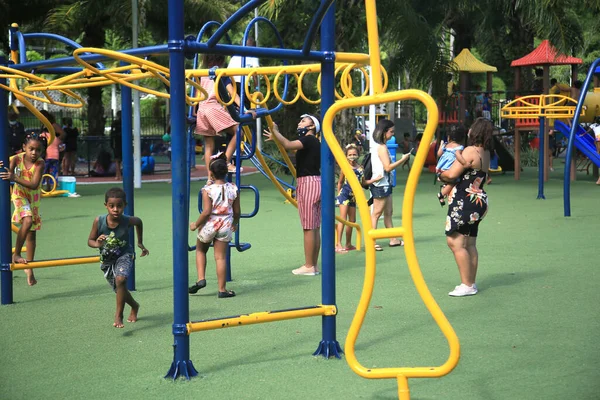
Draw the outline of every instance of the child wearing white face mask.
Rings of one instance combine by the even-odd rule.
[[[338,194],[336,198],[336,205],[340,210],[340,218],[352,222],[356,222],[356,201],[355,196],[349,183],[343,172],[340,172],[340,176],[337,185],[337,190]],[[366,181],[364,181],[364,171],[362,166],[357,162],[359,155],[358,147],[353,142],[345,147],[345,154],[359,182],[366,185],[370,184],[378,180],[377,178]],[[342,247],[341,240],[342,242],[343,224],[339,222],[336,227],[337,233],[337,242],[335,248],[336,253],[346,253],[357,248],[351,244],[352,234],[352,226],[346,226],[346,245]]]

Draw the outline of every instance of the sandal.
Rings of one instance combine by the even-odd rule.
[[[348,245],[350,246],[346,246],[345,249],[347,251],[357,250],[356,249],[356,247],[352,245]]]
[[[374,247],[376,251],[383,251],[383,249],[380,245],[376,244],[375,245]]]
[[[390,247],[394,247],[403,246],[404,244],[405,243],[401,240],[397,240],[399,241],[390,241],[389,246]]]
[[[442,193],[440,192],[438,192],[437,197],[439,201],[441,207],[444,207],[445,203],[444,197]]]
[[[349,251],[345,248],[341,247],[336,247],[335,250],[336,253],[343,254],[347,253]]]
[[[203,279],[197,282],[193,285],[188,288],[188,293],[190,294],[194,294],[198,292],[198,291],[206,286],[206,281],[207,280]]]
[[[224,298],[235,297],[236,295],[234,291],[230,290],[223,292],[218,292],[218,298]]]

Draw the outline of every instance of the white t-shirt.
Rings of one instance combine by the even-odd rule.
[[[389,173],[385,172],[382,162],[378,154],[378,147],[382,146],[386,147],[386,151],[388,151],[386,145],[379,144],[374,141],[371,141],[370,154],[371,152],[372,177],[378,176],[382,176],[384,177],[380,180],[372,184],[377,187],[390,186]]]
[[[242,68],[242,56],[232,56],[228,65],[228,68]],[[246,57],[245,64],[245,68],[252,68],[259,67],[259,63],[258,58],[254,57]],[[233,78],[237,83],[241,83],[241,76],[234,76]]]
[[[594,132],[595,137],[596,141],[600,142],[600,124],[596,123],[594,123],[590,125],[590,126]]]

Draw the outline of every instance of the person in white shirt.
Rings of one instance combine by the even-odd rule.
[[[599,155],[600,153],[600,117],[596,117],[594,123],[589,126],[588,131],[588,132],[592,131],[594,132],[596,148],[596,149]],[[595,184],[600,185],[600,178],[599,178]]]
[[[245,66],[242,66],[242,56],[235,55],[231,57],[230,62],[229,60],[228,68],[254,68],[259,67],[259,62],[258,58],[254,57],[245,57]],[[232,78],[236,81],[237,93],[241,99],[241,92],[246,89],[241,86],[241,76],[235,76]],[[249,37],[246,42],[246,47],[255,47],[256,43],[253,38]],[[250,108],[250,102],[246,95],[244,97],[244,104],[247,110]],[[250,90],[251,94],[254,90]],[[252,87],[249,83],[249,87],[252,88]]]

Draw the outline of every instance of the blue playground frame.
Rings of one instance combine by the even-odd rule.
[[[223,36],[238,22],[267,0],[251,0],[225,21],[205,43],[199,43],[193,38],[185,37],[182,23],[184,14],[183,0],[168,0],[168,44],[125,50],[121,53],[141,57],[169,53],[172,148],[172,184],[174,319],[172,330],[174,338],[174,354],[172,363],[166,377],[174,379],[182,376],[188,379],[198,374],[190,358],[189,336],[185,325],[189,322],[188,266],[188,215],[190,198],[189,193],[189,159],[185,96],[186,92],[184,72],[186,56],[207,52],[234,55],[273,58],[283,60],[317,61],[322,64],[321,75],[321,117],[335,101],[334,93],[335,79],[335,11],[334,0],[322,0],[315,14],[301,50],[279,48],[251,47],[219,43]],[[334,194],[335,190],[334,173],[334,159],[324,139],[321,144],[322,206],[322,305],[336,305],[334,235]],[[38,38],[57,39],[76,47],[80,46],[66,38],[50,34],[22,34],[14,26],[10,32],[10,50],[21,50],[21,64],[14,64],[1,57],[0,65],[35,73],[70,74],[82,70],[77,67],[71,67],[75,62],[73,56],[33,62],[25,62],[25,38]],[[11,245],[9,181],[0,181],[0,254],[1,304],[13,303],[11,261]],[[122,87],[123,184],[129,203],[125,213],[134,214],[131,88]],[[336,337],[336,315],[322,316],[322,338],[314,355],[339,358],[342,351]],[[7,107],[6,92],[0,89],[0,134],[7,134]],[[108,58],[96,53],[80,57],[85,61],[97,64],[98,68],[104,68],[100,63]],[[312,51],[311,47],[319,27],[321,31],[321,51]],[[8,163],[8,143],[0,140],[0,158]],[[258,22],[253,20],[244,33],[244,42],[253,23]],[[129,279],[130,291],[135,289],[134,279]],[[278,107],[262,114],[272,114]],[[238,162],[241,155],[238,149]],[[236,181],[239,185],[239,173]]]

